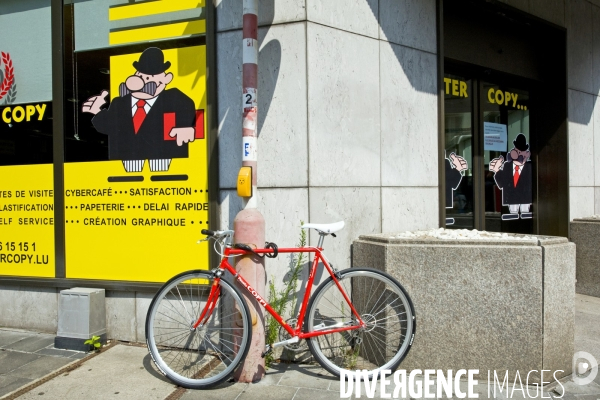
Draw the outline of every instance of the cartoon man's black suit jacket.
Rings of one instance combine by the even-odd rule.
[[[177,88],[164,90],[157,98],[144,120],[137,134],[134,130],[132,114],[132,98],[131,94],[113,99],[109,107],[100,111],[92,120],[93,124],[97,131],[109,136],[109,158],[115,160],[169,159],[174,158],[188,158],[188,147],[186,143],[178,147],[176,140],[165,140],[165,132],[170,127],[165,128],[165,117],[167,113],[167,120],[175,114],[175,127],[195,127],[195,109],[194,102]]]
[[[532,204],[532,167],[530,162],[526,162],[520,170],[520,177],[516,186],[514,184],[513,172],[514,168],[514,163],[511,161],[503,163],[503,169],[496,172],[494,178],[499,188],[502,189],[503,203],[504,205],[525,204]]]

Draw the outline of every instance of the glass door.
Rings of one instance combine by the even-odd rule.
[[[444,75],[445,95],[444,110],[445,134],[445,193],[446,227],[452,229],[475,229],[499,232],[524,233],[528,234],[534,232],[534,195],[536,171],[532,158],[532,136],[530,126],[530,92],[519,85],[504,80],[500,83],[494,82],[483,74],[470,74],[450,73]]]
[[[444,78],[445,88],[445,190],[446,227],[474,229],[474,220],[473,215],[474,207],[472,162],[473,146],[472,80],[462,76],[448,74]]]
[[[485,230],[498,232],[533,233],[533,164],[531,160],[529,117],[529,92],[482,81],[481,111],[483,127],[483,154],[485,185],[484,193],[485,213]]]

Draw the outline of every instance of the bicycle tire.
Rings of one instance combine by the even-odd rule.
[[[193,330],[192,325],[198,320],[207,301],[214,279],[213,273],[197,270],[182,273],[174,277],[164,284],[154,297],[149,307],[146,322],[146,341],[151,356],[156,366],[165,376],[178,385],[186,388],[199,389],[215,386],[227,379],[247,354],[251,340],[251,318],[249,309],[240,292],[235,286],[224,279],[220,279],[220,295],[214,310],[205,324]]]
[[[367,379],[371,379],[375,373],[381,370],[395,370],[406,356],[411,348],[416,330],[416,316],[412,302],[407,292],[398,281],[386,273],[370,268],[351,268],[340,272],[338,280],[350,298],[353,305],[368,327],[362,329],[338,332],[312,337],[307,340],[310,351],[322,367],[334,375],[339,376],[342,369],[349,371],[368,370]],[[357,322],[350,308],[347,304],[331,276],[316,289],[309,302],[304,328],[305,332],[328,329],[333,327],[348,326]]]

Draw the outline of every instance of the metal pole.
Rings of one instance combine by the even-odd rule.
[[[242,137],[243,141],[242,156],[242,166],[252,166],[252,197],[243,199],[244,209],[238,213],[234,221],[235,236],[233,240],[237,243],[246,243],[256,248],[263,247],[265,242],[265,221],[257,206],[257,132],[258,120],[257,97],[258,63],[258,0],[243,0],[243,92],[242,96],[243,112]],[[252,340],[248,354],[241,367],[236,372],[235,377],[238,382],[257,382],[265,375],[264,360],[261,355],[265,348],[264,311],[255,299],[246,296],[252,314]],[[265,290],[266,277],[263,259],[249,256],[239,258],[236,264],[236,269],[261,296],[266,299]]]

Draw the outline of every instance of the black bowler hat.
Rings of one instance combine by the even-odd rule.
[[[133,66],[136,70],[144,74],[151,75],[156,75],[165,72],[171,65],[170,61],[164,62],[164,55],[161,49],[154,47],[150,47],[143,51],[140,57],[139,61],[134,61]]]
[[[525,151],[529,150],[529,145],[525,137],[522,133],[520,133],[513,142],[515,148],[519,150],[520,151]]]

